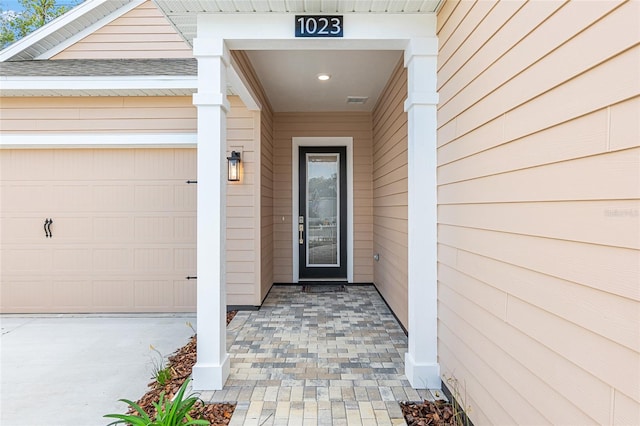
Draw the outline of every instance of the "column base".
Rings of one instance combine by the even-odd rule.
[[[192,378],[193,376],[192,388],[199,391],[206,390],[222,390],[230,373],[230,358],[228,354],[225,354],[225,357],[221,365],[217,365],[206,363],[196,362],[192,370]]]
[[[405,374],[411,385],[415,389],[441,389],[440,367],[438,363],[432,363],[420,364],[416,363],[413,357],[410,353],[405,353]]]

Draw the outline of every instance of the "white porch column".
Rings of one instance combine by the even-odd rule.
[[[408,352],[405,356],[405,373],[413,388],[441,389],[440,372],[437,356],[437,209],[436,155],[437,103],[436,82],[437,38],[413,38],[405,51],[405,65],[408,71],[408,97],[404,107],[408,115]]]
[[[193,368],[193,388],[197,390],[218,390],[222,389],[229,374],[230,362],[226,347],[226,291],[225,287],[226,191],[225,165],[226,161],[226,119],[229,106],[226,96],[226,76],[229,63],[229,53],[222,39],[194,39],[194,55],[198,61],[198,91],[193,97],[193,102],[197,109],[197,179],[197,332],[198,336],[197,353],[197,361]]]

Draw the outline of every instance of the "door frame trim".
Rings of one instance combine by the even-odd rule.
[[[292,283],[300,283],[299,271],[298,232],[298,224],[296,219],[298,215],[299,193],[298,168],[299,168],[299,148],[306,146],[314,146],[323,147],[342,146],[346,147],[346,165],[347,169],[346,173],[347,185],[347,258],[347,282],[354,283],[354,267],[353,263],[354,257],[354,251],[353,188],[353,137],[292,137],[292,200],[291,219],[292,225],[291,229],[292,245]]]

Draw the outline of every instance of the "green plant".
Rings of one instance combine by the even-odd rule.
[[[194,334],[198,333],[197,332],[196,329],[189,320],[188,322],[187,320],[186,325],[191,328]]]
[[[160,352],[152,345],[150,345],[150,349],[158,354],[158,359],[152,359],[152,372],[153,378],[157,381],[160,386],[164,387],[170,381],[172,376],[172,372],[170,367],[165,366],[164,362],[164,358]]]
[[[193,419],[189,414],[194,405],[199,399],[197,395],[192,393],[186,397],[184,396],[188,384],[191,380],[187,379],[182,385],[173,400],[165,397],[165,391],[161,392],[157,404],[155,401],[153,404],[157,412],[156,418],[152,420],[149,416],[138,404],[126,399],[119,400],[131,406],[138,414],[108,414],[103,417],[118,419],[108,425],[127,424],[134,426],[170,426],[209,425],[209,421],[198,419]]]

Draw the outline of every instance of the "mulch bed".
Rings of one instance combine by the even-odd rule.
[[[186,345],[176,351],[173,355],[169,356],[167,366],[172,370],[171,378],[163,387],[155,380],[147,385],[151,389],[136,402],[152,419],[155,417],[156,411],[152,402],[158,402],[160,393],[164,391],[167,398],[172,398],[186,379],[191,375],[192,368],[196,361],[196,356],[197,336],[194,334]],[[194,419],[204,419],[209,421],[212,426],[223,426],[229,424],[232,415],[235,408],[235,404],[222,403],[206,404],[198,402],[194,407],[190,414]],[[231,321],[237,312],[233,311],[227,313],[227,325]],[[130,407],[127,414],[134,414],[135,411]]]
[[[448,402],[440,400],[434,402],[426,400],[422,402],[404,402],[400,403],[404,416],[408,426],[458,426],[462,424],[454,413],[452,405]]]

